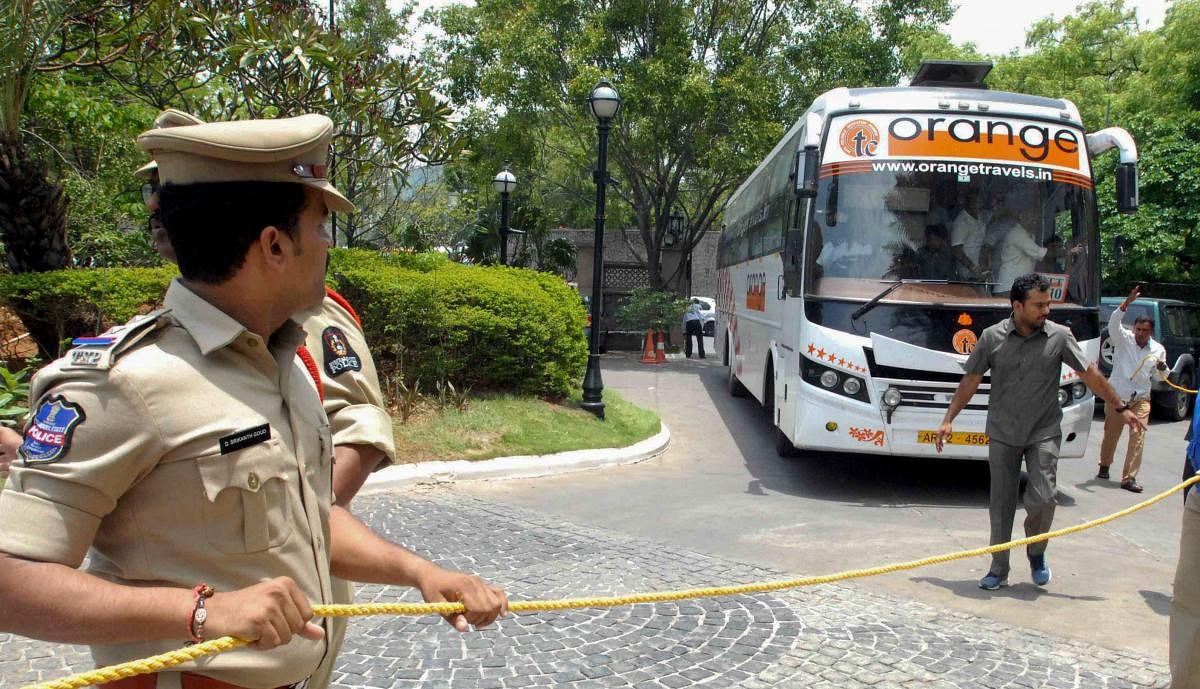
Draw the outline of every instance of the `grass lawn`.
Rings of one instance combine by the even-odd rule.
[[[440,411],[434,409],[414,415],[407,424],[394,423],[398,462],[409,463],[422,461],[463,459],[475,460],[514,455],[539,455],[580,449],[624,447],[652,436],[660,430],[660,419],[654,412],[632,405],[612,390],[604,390],[606,420],[600,421],[579,406],[580,394],[577,390],[570,399],[558,404],[536,399],[506,395],[472,398],[464,413],[451,408]]]

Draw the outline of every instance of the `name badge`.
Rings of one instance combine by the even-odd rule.
[[[224,455],[267,441],[271,437],[269,425],[265,424],[237,432],[219,439],[220,454]]]

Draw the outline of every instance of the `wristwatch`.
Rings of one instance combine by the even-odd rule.
[[[1122,403],[1122,404],[1114,407],[1114,412],[1118,413],[1122,413],[1130,408],[1127,404]]]

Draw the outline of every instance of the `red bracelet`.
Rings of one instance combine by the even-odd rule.
[[[215,589],[202,582],[192,589],[195,596],[194,606],[188,620],[188,632],[192,644],[203,642],[204,630],[204,625],[207,618],[207,612],[205,608],[205,601],[215,594]]]

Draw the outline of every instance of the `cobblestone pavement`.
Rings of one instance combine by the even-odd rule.
[[[334,683],[343,688],[446,689],[508,689],[568,686],[576,689],[714,687],[888,688],[1111,688],[1167,686],[1167,669],[1130,653],[1059,638],[894,597],[869,594],[848,583],[765,594],[514,616],[489,629],[460,636],[437,617],[365,617],[352,620]],[[548,599],[654,591],[788,578],[794,575],[571,524],[537,513],[425,488],[401,493],[361,496],[354,510],[388,537],[449,566],[478,573],[505,586],[513,599]],[[0,633],[0,688],[53,679],[92,666],[84,649],[40,643]],[[420,600],[409,590],[367,585],[359,589],[359,602]]]

